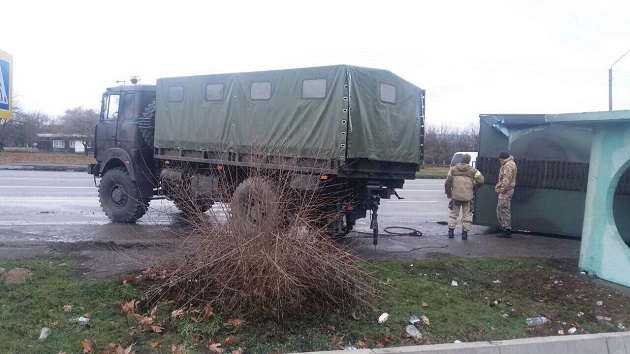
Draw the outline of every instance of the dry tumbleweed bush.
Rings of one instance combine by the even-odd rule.
[[[210,212],[225,213],[224,222],[209,223],[203,215],[193,215],[189,218],[191,226],[181,249],[170,258],[162,261],[162,281],[153,284],[147,291],[144,297],[151,301],[174,300],[178,303],[210,303],[216,310],[233,311],[246,315],[273,316],[279,319],[305,311],[367,308],[371,306],[376,298],[376,282],[372,275],[350,251],[325,234],[326,210],[320,205],[332,202],[334,198],[313,192],[299,192],[289,187],[290,172],[264,175],[259,171],[244,178],[231,197],[231,209],[226,203]]]

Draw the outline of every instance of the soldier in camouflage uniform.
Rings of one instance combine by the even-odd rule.
[[[513,158],[508,151],[500,151],[499,157],[501,166],[499,173],[498,181],[495,186],[495,191],[498,195],[497,214],[498,220],[502,227],[502,232],[496,234],[497,237],[504,238],[511,238],[511,201],[514,191],[517,172],[517,168]]]
[[[461,208],[462,210],[462,239],[466,241],[472,220],[474,191],[484,183],[484,177],[479,171],[470,165],[471,157],[469,154],[464,154],[461,162],[450,168],[445,183],[445,192],[447,197],[451,199],[449,206],[451,210],[449,215],[448,224],[448,234],[449,238],[454,238],[454,231]]]

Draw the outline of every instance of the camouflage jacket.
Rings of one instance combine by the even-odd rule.
[[[495,191],[498,193],[504,193],[512,189],[514,189],[516,180],[517,171],[517,167],[514,161],[513,156],[508,157],[508,158],[501,162],[502,165],[500,169],[499,174],[498,180],[495,186]]]
[[[477,169],[466,163],[459,163],[449,169],[445,183],[445,193],[453,199],[460,201],[469,201],[473,199],[475,190],[484,183],[484,177]]]

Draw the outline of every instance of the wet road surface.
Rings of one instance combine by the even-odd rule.
[[[135,224],[118,224],[110,222],[101,210],[93,177],[84,172],[0,170],[0,260],[24,258],[55,253],[70,254],[83,259],[83,265],[92,274],[100,272],[105,276],[134,266],[141,268],[146,257],[158,257],[161,250],[179,242],[184,234],[181,214],[170,201],[153,200],[146,215]],[[579,240],[545,237],[527,234],[518,234],[512,239],[498,239],[485,227],[473,225],[468,241],[446,238],[446,222],[448,216],[447,201],[443,191],[444,180],[420,179],[405,182],[405,187],[397,192],[405,199],[382,200],[379,212],[379,224],[381,231],[377,246],[373,246],[369,217],[358,220],[354,230],[344,242],[356,250],[361,257],[368,259],[417,259],[439,257],[513,257],[526,256],[546,258],[579,258]],[[226,205],[216,204],[212,213],[206,213],[209,220],[215,222],[223,218]],[[387,231],[405,233],[411,230],[421,231],[422,236],[389,235]]]

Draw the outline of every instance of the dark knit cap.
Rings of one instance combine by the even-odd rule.
[[[501,159],[505,159],[509,157],[510,157],[510,153],[508,151],[504,150],[500,152],[499,157]]]
[[[465,163],[469,164],[471,160],[471,156],[468,154],[464,154],[462,157],[461,163]]]

